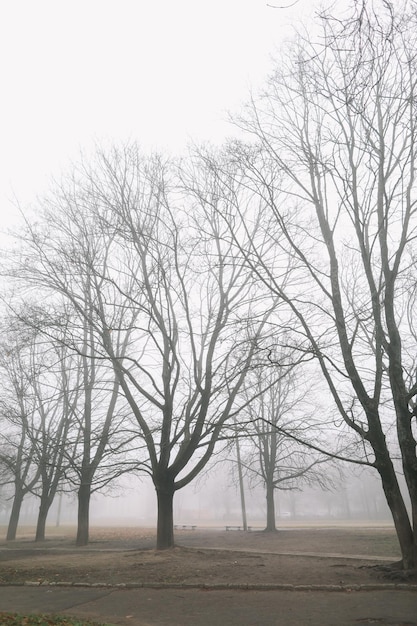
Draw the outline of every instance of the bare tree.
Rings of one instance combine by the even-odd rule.
[[[192,481],[206,465],[212,455],[225,423],[239,410],[238,395],[251,362],[258,349],[257,339],[265,326],[272,307],[272,298],[261,310],[256,304],[256,288],[251,271],[233,260],[230,243],[225,243],[220,219],[208,203],[198,202],[175,189],[172,166],[158,157],[143,158],[135,145],[99,154],[94,165],[82,164],[70,182],[61,186],[44,206],[45,220],[41,226],[29,228],[26,239],[25,258],[30,258],[30,264],[19,268],[19,279],[25,285],[42,286],[51,302],[60,297],[69,302],[81,320],[79,328],[72,327],[72,343],[90,362],[111,365],[147,450],[148,460],[145,470],[151,475],[156,491],[158,507],[157,547],[165,548],[173,546],[173,494]]]
[[[0,363],[3,390],[0,406],[0,411],[2,422],[0,445],[1,466],[5,469],[5,484],[9,484],[13,488],[12,505],[6,537],[7,541],[15,539],[22,505],[25,496],[37,486],[41,471],[40,466],[37,462],[36,450],[41,436],[37,420],[37,403],[33,388],[34,377],[39,377],[39,363],[34,372],[31,349],[34,344],[32,334],[19,332],[13,336],[9,333],[2,337],[2,351]]]
[[[67,382],[68,378],[66,370],[67,361],[63,349],[59,346],[52,350],[52,354],[48,355],[47,345],[38,346],[35,355],[44,368],[48,360],[47,370],[43,372],[43,377],[33,376],[32,385],[34,396],[36,400],[37,424],[35,434],[32,429],[27,433],[29,438],[33,438],[34,452],[34,460],[38,467],[39,473],[39,482],[32,491],[39,497],[39,510],[36,528],[35,541],[41,541],[45,540],[46,523],[48,514],[57,492],[64,479],[65,472],[68,468],[74,449],[69,443],[69,434],[72,427],[70,397],[70,392]]]
[[[137,468],[140,462],[137,439],[126,413],[126,409],[120,394],[120,384],[112,369],[98,357],[95,351],[95,341],[94,334],[84,320],[84,336],[80,354],[72,355],[72,365],[76,379],[75,389],[76,397],[72,407],[74,415],[74,428],[72,432],[72,442],[74,446],[74,453],[70,461],[70,470],[67,476],[68,481],[76,490],[78,503],[76,544],[80,546],[87,545],[89,538],[90,499],[93,493],[103,490],[123,474]],[[134,459],[128,454],[135,447]],[[123,354],[124,348],[119,350]]]
[[[266,532],[276,532],[275,491],[299,490],[304,485],[317,485],[328,489],[333,483],[328,469],[321,464],[330,461],[325,454],[312,450],[311,445],[316,444],[316,448],[325,448],[325,442],[323,413],[314,397],[312,385],[305,382],[308,372],[299,367],[292,367],[292,360],[289,355],[285,360],[281,355],[278,364],[273,367],[254,370],[245,382],[258,393],[241,413],[238,433],[247,443],[243,457],[243,464],[247,474],[254,484],[261,484],[265,487],[266,505]],[[314,413],[318,413],[321,419],[314,419]]]
[[[398,11],[390,1],[377,3],[353,2],[351,16],[321,15],[321,36],[316,43],[302,36],[280,60],[263,94],[249,103],[246,116],[237,122],[256,139],[256,146],[235,145],[231,151],[246,169],[246,185],[257,194],[285,236],[287,252],[298,266],[291,289],[283,289],[255,238],[244,247],[235,236],[235,242],[258,278],[287,304],[297,322],[294,328],[300,345],[316,359],[341,417],[364,447],[361,462],[369,463],[379,474],[401,546],[403,569],[417,568],[416,341],[414,314],[416,263],[415,256],[416,218],[417,81],[416,52],[417,13],[415,3],[403,3]],[[411,519],[400,490],[395,462],[397,445],[411,503]],[[246,221],[247,232],[252,226]]]
[[[56,294],[45,307],[45,300],[40,304],[29,301],[23,309],[16,309],[17,324],[26,329],[26,335],[37,338],[31,343],[25,338],[24,347],[30,357],[21,366],[21,371],[28,382],[22,397],[25,402],[32,401],[31,420],[21,417],[19,422],[26,445],[30,444],[28,463],[36,468],[36,480],[29,483],[25,489],[41,498],[36,533],[36,541],[44,540],[47,515],[61,482],[66,482],[66,490],[76,490],[78,505],[76,545],[87,545],[89,538],[89,515],[91,494],[106,488],[124,473],[138,468],[138,445],[120,395],[120,385],[112,367],[96,355],[94,334],[83,317],[77,317],[75,309],[56,299]],[[91,288],[82,284],[83,303],[88,311],[91,307]],[[129,458],[129,452],[135,444],[135,459]],[[14,467],[14,481],[19,478],[18,468]]]

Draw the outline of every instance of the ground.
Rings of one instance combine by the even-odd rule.
[[[399,558],[398,544],[393,528],[388,526],[364,527],[357,526],[329,527],[294,527],[282,529],[275,533],[266,533],[259,530],[248,532],[220,529],[176,529],[176,548],[166,551],[155,551],[155,530],[139,528],[91,528],[91,545],[77,549],[74,544],[75,528],[48,529],[48,540],[35,544],[32,529],[22,529],[15,542],[5,542],[5,529],[0,530],[0,583],[33,581],[50,582],[106,583],[110,584],[154,582],[203,584],[227,583],[231,584],[359,585],[383,582],[383,573],[373,566]],[[364,556],[381,557],[368,560]]]

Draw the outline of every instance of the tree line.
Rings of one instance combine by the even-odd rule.
[[[416,4],[354,2],[343,16],[323,12],[318,18],[319,37],[300,36],[283,50],[263,91],[250,99],[235,123],[245,135],[218,148],[198,147],[180,160],[144,154],[135,143],[98,151],[93,159],[83,160],[39,204],[36,221],[27,222],[6,274],[14,287],[7,303],[24,339],[21,356],[32,341],[45,356],[39,367],[61,392],[44,399],[55,430],[53,435],[39,427],[39,442],[64,436],[66,461],[76,455],[72,476],[77,476],[79,502],[88,502],[96,470],[105,478],[106,455],[131,463],[152,477],[158,501],[157,546],[173,546],[173,496],[202,472],[222,441],[243,431],[260,443],[264,433],[269,439],[262,452],[272,458],[270,437],[292,443],[288,453],[288,476],[296,478],[299,466],[317,472],[325,455],[373,468],[379,475],[401,547],[403,568],[411,569],[417,566],[416,345],[416,261],[414,249],[416,230]],[[43,387],[16,406],[17,420],[28,419]],[[282,385],[293,384],[284,420],[275,420],[286,401]],[[403,472],[408,496],[403,496],[397,478]],[[298,461],[307,444],[311,462]],[[29,370],[25,365],[19,384],[25,387]],[[325,386],[330,403],[320,403]],[[70,438],[65,430],[69,418],[72,424]],[[59,454],[51,465],[60,467]]]

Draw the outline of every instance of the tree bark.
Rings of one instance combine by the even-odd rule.
[[[21,508],[23,501],[24,496],[23,493],[16,493],[14,498],[11,512],[9,520],[8,528],[6,538],[7,541],[11,541],[16,539],[16,536],[19,519]]]
[[[60,525],[61,519],[62,499],[62,491],[59,495],[58,505],[57,514],[55,525],[57,527],[61,526]]]
[[[267,511],[266,526],[265,530],[268,532],[275,532],[276,530],[274,493],[275,489],[273,484],[267,482],[266,487],[266,497]]]
[[[175,491],[173,482],[160,486],[156,486],[158,512],[157,523],[157,549],[159,550],[168,549],[174,547],[174,535],[173,512],[173,499]]]
[[[239,439],[236,435],[236,447],[237,461],[239,482],[239,486],[241,506],[242,519],[243,529],[246,532],[248,529],[246,509],[245,495],[243,479],[243,475],[241,459]],[[236,418],[234,421],[236,426]]]
[[[76,543],[77,546],[84,546],[88,544],[89,540],[89,514],[91,494],[91,487],[89,483],[81,483],[78,493],[78,521]]]
[[[46,522],[50,506],[49,498],[44,498],[46,499],[41,499],[39,509],[36,531],[35,540],[36,542],[45,540],[45,532]]]
[[[401,551],[403,568],[406,570],[417,568],[417,547],[407,510],[397,479],[391,460],[387,459],[384,463],[378,463],[377,468],[380,475],[385,496],[392,515]]]

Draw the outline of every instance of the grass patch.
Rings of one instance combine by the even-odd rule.
[[[72,618],[67,616],[53,615],[25,615],[14,613],[4,612],[0,612],[0,626],[112,626],[108,624],[99,623],[94,621],[77,618]]]

